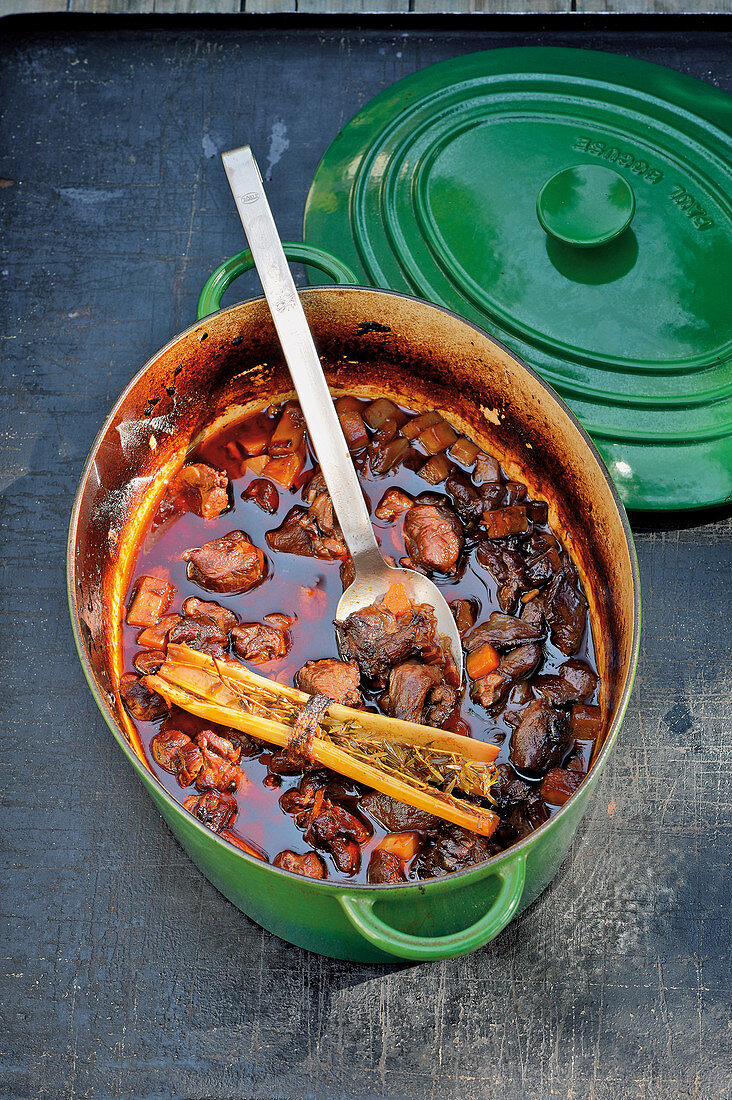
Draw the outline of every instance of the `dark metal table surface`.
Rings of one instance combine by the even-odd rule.
[[[727,23],[659,22],[442,23],[98,23],[36,19],[1,23],[0,201],[2,208],[0,409],[2,782],[2,1096],[43,1098],[372,1098],[666,1100],[726,1097],[729,1073],[729,795],[730,513],[635,522],[644,593],[644,632],[638,681],[616,751],[566,863],[547,892],[493,944],[471,956],[433,965],[372,968],[332,961],[292,948],[247,921],[206,882],[176,844],[118,752],[87,690],[73,647],[64,592],[64,541],[74,488],[91,441],[119,390],[150,353],[193,319],[199,287],[217,262],[244,244],[217,153],[249,139],[265,165],[272,205],[285,237],[298,238],[307,186],[319,158],[340,127],[371,95],[420,66],[474,49],[527,43],[597,47],[663,63],[732,91],[732,55]]]

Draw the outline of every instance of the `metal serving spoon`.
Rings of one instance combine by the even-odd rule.
[[[322,369],[319,357],[280,240],[255,159],[248,145],[222,154],[222,160],[307,426],[345,541],[353,560],[355,579],[343,594],[337,606],[336,619],[340,621],[384,595],[393,583],[402,583],[411,601],[432,605],[435,612],[439,634],[448,639],[461,681],[463,670],[463,652],[457,628],[448,604],[435,584],[417,571],[387,566],[379,548],[357,476]]]

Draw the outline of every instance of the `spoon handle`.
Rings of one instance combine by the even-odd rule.
[[[381,569],[384,565],[355,470],[323,372],[320,361],[265,193],[257,164],[249,146],[223,153],[222,161],[247,238],[308,429],[310,440],[316,453],[346,543],[358,571],[377,553]]]

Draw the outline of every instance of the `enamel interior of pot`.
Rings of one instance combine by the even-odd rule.
[[[437,408],[459,429],[497,456],[510,476],[526,483],[532,497],[548,500],[550,525],[564,539],[580,571],[588,599],[601,683],[601,704],[611,723],[632,670],[635,615],[633,565],[621,517],[607,478],[575,424],[543,386],[510,353],[454,315],[409,298],[378,291],[344,288],[306,290],[303,302],[332,390],[366,397],[387,396],[418,410]],[[74,572],[75,612],[92,674],[118,726],[146,764],[135,730],[115,692],[121,669],[120,623],[138,539],[188,449],[205,434],[291,393],[291,384],[264,301],[260,300],[230,308],[183,333],[154,357],[124,393],[99,438],[81,491],[75,537]]]

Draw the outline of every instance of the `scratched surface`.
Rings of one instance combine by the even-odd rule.
[[[619,743],[573,848],[552,887],[496,943],[471,956],[430,966],[367,968],[308,955],[263,932],[224,901],[182,853],[136,782],[93,705],[73,650],[64,597],[64,541],[72,496],[89,444],[117,393],[148,355],[193,318],[197,294],[209,271],[243,242],[217,153],[248,138],[265,166],[273,208],[285,237],[298,239],[307,182],[336,131],[371,95],[415,68],[473,49],[522,43],[589,46],[649,58],[732,90],[732,52],[724,32],[646,23],[608,33],[601,24],[527,23],[500,33],[450,26],[403,28],[288,25],[126,24],[98,29],[70,18],[65,23],[8,23],[0,48],[2,256],[0,260],[0,521],[2,736],[1,1096],[11,1098],[237,1098],[241,1100],[422,1100],[586,1100],[710,1100],[726,1096],[729,1065],[729,764],[730,514],[636,525],[644,594],[644,633],[639,677]]]

